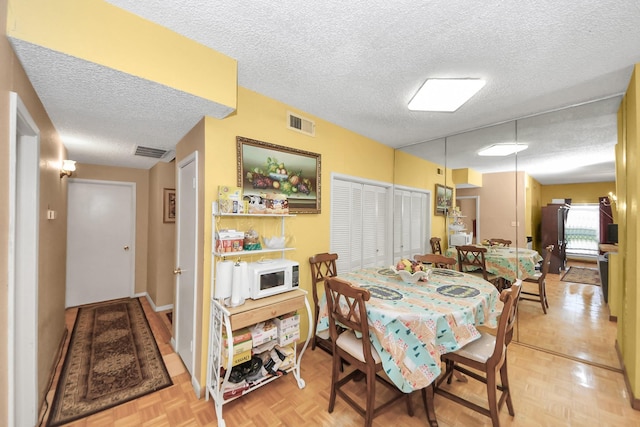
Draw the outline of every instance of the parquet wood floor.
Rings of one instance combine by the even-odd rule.
[[[499,418],[502,426],[524,427],[543,426],[640,426],[640,412],[631,409],[624,381],[613,348],[615,325],[599,312],[606,311],[597,288],[560,282],[559,277],[549,277],[550,314],[545,317],[536,302],[521,303],[520,338],[526,344],[512,343],[508,351],[509,374],[516,416],[511,418],[504,407]],[[364,420],[338,398],[333,414],[327,413],[331,365],[331,357],[321,350],[308,350],[302,359],[302,374],[307,386],[300,391],[293,376],[280,379],[224,406],[223,414],[228,427],[314,426],[362,426]],[[213,400],[196,399],[189,377],[180,360],[170,347],[171,326],[165,315],[153,312],[147,302],[141,300],[174,383],[171,387],[70,424],[76,426],[217,426]],[[435,406],[440,427],[491,426],[490,419],[436,395]],[[374,426],[391,426],[398,427],[427,425],[426,416],[419,394],[414,393],[415,416],[408,417],[404,403],[393,407],[374,420]],[[471,380],[467,383],[453,382],[452,388],[484,406],[486,392],[482,385]],[[68,329],[72,329],[76,311],[70,308],[67,312]],[[582,333],[585,321],[597,325],[590,332]],[[357,394],[364,395],[363,383],[352,390]],[[563,345],[551,348],[548,341],[561,340]],[[48,396],[48,402],[52,399],[58,372]],[[596,339],[592,331],[609,336]],[[565,348],[572,357],[559,355]],[[585,358],[589,363],[577,361],[576,357]],[[542,344],[543,351],[533,348]]]

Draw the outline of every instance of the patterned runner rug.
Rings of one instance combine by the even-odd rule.
[[[600,281],[599,272],[597,268],[593,268],[579,267],[571,266],[562,278],[561,281],[577,283],[595,285],[600,286]]]
[[[172,385],[171,379],[168,373],[141,305],[138,299],[124,299],[79,308],[73,331],[47,424],[48,427],[58,426],[109,408]]]

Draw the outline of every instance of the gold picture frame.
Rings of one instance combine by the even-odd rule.
[[[453,205],[453,188],[444,186],[445,185],[435,184],[435,215],[447,215],[448,211]]]
[[[321,155],[316,153],[237,136],[237,185],[243,189],[243,197],[260,196],[270,193],[285,194],[288,200],[288,208],[290,213],[308,213],[317,214],[321,213]]]
[[[175,189],[169,188],[163,188],[163,223],[175,223],[176,217],[176,193]]]

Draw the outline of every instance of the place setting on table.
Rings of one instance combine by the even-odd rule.
[[[372,344],[381,356],[382,362],[389,379],[403,392],[407,393],[428,387],[441,373],[440,355],[457,350],[480,337],[477,326],[483,325],[494,328],[502,307],[497,289],[491,283],[472,275],[452,270],[429,267],[412,261],[404,260],[412,266],[371,267],[345,273],[339,273],[337,277],[358,287],[367,289],[371,295],[366,305]],[[329,328],[326,301],[323,297],[320,303],[320,311],[316,331],[321,332]]]

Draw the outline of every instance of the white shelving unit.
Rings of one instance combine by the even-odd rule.
[[[449,240],[448,244],[450,248],[459,245],[468,245],[472,244],[473,237],[472,233],[465,233],[466,229],[465,224],[458,220],[465,217],[461,215],[456,215],[454,216],[448,216],[449,226],[448,224],[449,236]]]
[[[223,417],[223,405],[240,397],[281,377],[276,375],[265,377],[258,381],[250,383],[243,389],[234,394],[229,394],[225,397],[225,384],[228,384],[233,362],[233,331],[305,308],[307,313],[308,325],[312,325],[313,321],[306,291],[297,289],[257,300],[246,299],[244,304],[236,307],[226,307],[223,301],[215,299],[215,262],[217,258],[236,257],[281,252],[283,259],[285,252],[296,249],[291,247],[231,252],[216,252],[216,229],[217,221],[227,218],[251,217],[257,219],[273,217],[281,218],[281,232],[284,237],[285,219],[296,215],[258,214],[213,214],[213,234],[211,303],[209,341],[207,364],[206,399],[213,397],[219,427],[226,427]],[[301,360],[312,336],[308,332],[307,339],[299,353],[294,342],[294,364],[284,371],[293,374],[300,390],[306,385],[300,374]],[[227,366],[222,366],[222,351],[229,351],[226,356]],[[224,335],[228,341],[225,350]]]

